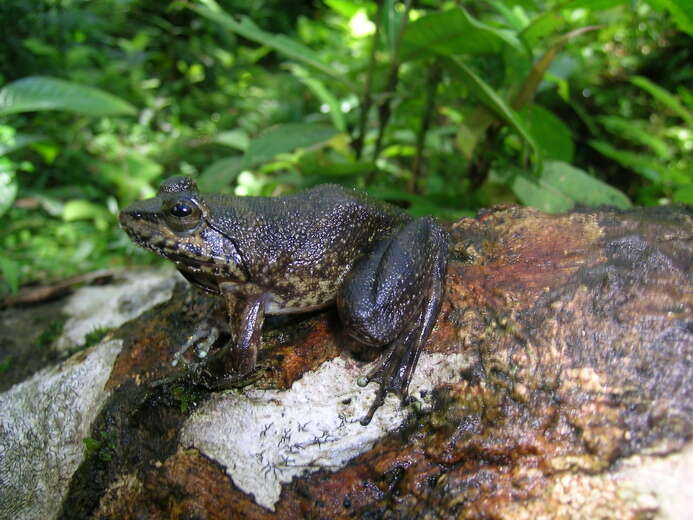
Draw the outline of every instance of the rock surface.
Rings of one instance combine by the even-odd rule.
[[[225,362],[214,358],[206,371],[192,372],[170,365],[176,350],[200,320],[223,314],[215,301],[177,284],[171,299],[133,320],[114,334],[124,342],[104,387],[108,395],[91,426],[91,437],[109,439],[99,452],[84,458],[77,471],[62,473],[69,486],[59,517],[68,518],[410,518],[684,518],[693,507],[688,483],[693,475],[690,444],[693,422],[693,214],[686,208],[580,211],[564,215],[546,215],[531,209],[500,208],[452,224],[453,258],[449,265],[445,302],[412,387],[413,403],[401,409],[394,399],[377,412],[372,424],[364,428],[357,422],[374,392],[353,383],[369,367],[345,351],[336,316],[329,311],[266,325],[259,370],[237,388],[223,391],[214,388]],[[2,395],[3,403],[35,412],[14,393],[21,384]],[[4,436],[4,447],[16,441]]]
[[[48,519],[57,517],[74,473],[82,462],[85,454],[84,439],[89,438],[92,423],[106,401],[109,393],[106,387],[114,362],[122,347],[122,340],[110,339],[74,355],[65,362],[44,368],[0,395],[0,518],[25,519]],[[119,326],[156,304],[170,298],[173,281],[170,273],[133,272],[107,287],[86,287],[71,295],[61,307],[67,318],[64,332],[55,342],[55,350],[59,352],[84,342],[85,335],[96,328],[106,326]],[[4,327],[17,326],[13,312],[10,320],[3,316]]]

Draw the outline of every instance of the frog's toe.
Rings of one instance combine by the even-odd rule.
[[[200,327],[192,333],[178,351],[174,355],[171,365],[176,366],[181,362],[186,366],[191,368],[197,365],[203,364],[205,362],[196,362],[190,361],[184,357],[184,354],[194,346],[196,352],[197,358],[202,360],[207,357],[210,349],[219,337],[219,330],[215,327]]]
[[[381,362],[367,375],[359,379],[360,387],[372,382],[377,382],[379,386],[375,398],[366,415],[360,421],[363,426],[369,424],[375,412],[384,402],[387,393],[393,393],[400,396],[402,405],[406,404],[408,386],[420,353],[420,347],[415,327],[400,335]]]

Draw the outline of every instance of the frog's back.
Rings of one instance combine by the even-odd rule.
[[[222,231],[233,239],[250,264],[258,263],[308,265],[324,262],[322,258],[328,256],[330,261],[351,263],[351,259],[368,250],[372,242],[411,219],[404,211],[371,198],[361,192],[330,184],[317,186],[293,195],[277,197],[234,197],[232,201],[217,195],[205,195],[206,200],[220,209],[215,211],[216,220]]]

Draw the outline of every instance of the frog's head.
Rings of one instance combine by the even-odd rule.
[[[247,275],[242,258],[232,239],[215,226],[212,212],[193,180],[189,177],[172,177],[162,183],[156,197],[143,201],[135,202],[120,212],[119,219],[121,226],[135,243],[173,261],[182,271],[207,275],[217,278],[245,280]]]

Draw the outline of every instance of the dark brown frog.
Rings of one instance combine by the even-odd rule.
[[[199,192],[194,182],[189,177],[174,177],[162,183],[157,197],[133,204],[120,213],[120,224],[137,244],[173,261],[181,273],[195,286],[225,298],[233,339],[227,347],[239,378],[255,368],[265,314],[302,313],[336,303],[345,330],[359,342],[380,349],[388,349],[387,357],[364,382],[377,381],[380,385],[375,401],[362,423],[368,423],[388,392],[395,392],[404,397],[420,352],[435,323],[443,293],[448,247],[448,234],[431,218],[414,219],[402,210],[370,198],[359,192],[334,185],[322,185],[294,195],[279,197],[237,197]]]

